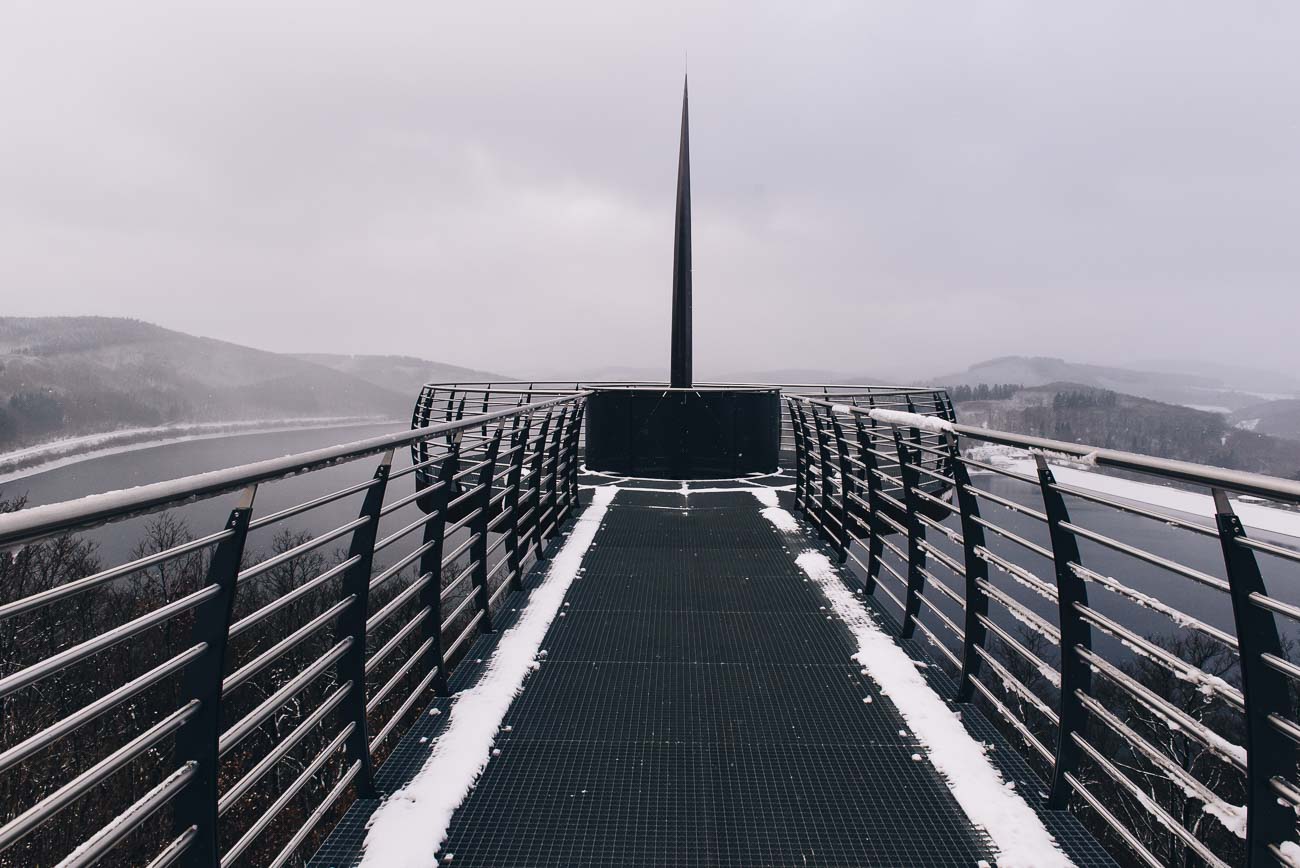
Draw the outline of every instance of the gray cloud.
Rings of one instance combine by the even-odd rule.
[[[1026,3],[646,4],[212,3],[8,4],[0,14],[0,290],[5,314],[127,314],[192,332],[274,349],[404,353],[523,374],[571,365],[666,365],[676,127],[683,52],[691,52],[697,369],[817,367],[918,379],[992,355],[1032,352],[1107,363],[1154,357],[1221,357],[1274,368],[1296,368],[1300,206],[1300,11],[1289,3]]]

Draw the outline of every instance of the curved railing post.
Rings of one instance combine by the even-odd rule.
[[[872,440],[862,415],[855,415],[855,419],[859,458],[863,465],[863,478],[866,488],[867,516],[866,524],[869,531],[869,537],[867,545],[868,556],[864,591],[869,595],[874,594],[876,582],[879,574],[883,548],[881,527],[882,523],[879,519],[880,501],[878,492],[880,481],[876,475],[878,466],[875,455],[872,450]]]
[[[842,428],[835,414],[832,410],[829,414],[831,426],[831,434],[834,440],[840,479],[840,494],[838,508],[842,538],[838,551],[840,563],[845,563],[848,558],[848,551],[852,541],[849,501],[851,481],[854,477],[849,459],[847,443]]]
[[[199,700],[199,708],[176,733],[175,756],[178,764],[193,763],[195,778],[174,798],[173,829],[177,837],[193,830],[194,840],[181,858],[181,864],[195,868],[215,868],[219,863],[218,837],[219,755],[218,747],[221,724],[221,696],[227,646],[239,570],[243,556],[257,485],[245,489],[227,519],[225,529],[233,533],[218,543],[210,558],[204,586],[217,586],[221,591],[196,608],[192,632],[192,644],[204,646],[203,653],[186,666],[181,681],[181,703]]]
[[[431,576],[419,593],[422,610],[429,610],[423,620],[421,633],[426,649],[423,655],[422,670],[426,673],[437,670],[432,683],[436,695],[447,696],[449,692],[442,635],[442,562],[445,545],[445,532],[448,504],[452,496],[454,477],[458,468],[462,432],[457,431],[450,440],[447,453],[441,464],[435,486],[428,498],[428,512],[431,516],[425,523],[422,538],[423,553],[419,561],[419,577]]]
[[[1063,496],[1056,490],[1054,478],[1042,452],[1034,452],[1041,491],[1047,516],[1055,570],[1060,636],[1060,685],[1058,737],[1048,801],[1048,809],[1061,810],[1067,807],[1071,788],[1067,777],[1076,774],[1082,752],[1074,738],[1074,734],[1084,734],[1088,718],[1087,708],[1080,696],[1091,696],[1091,668],[1077,650],[1091,651],[1091,627],[1084,619],[1078,607],[1088,604],[1086,584],[1070,565],[1082,563],[1075,534],[1062,525],[1069,522],[1069,514]]]
[[[1239,541],[1247,536],[1224,491],[1213,489],[1218,533],[1223,551],[1238,642],[1246,721],[1247,845],[1247,866],[1253,867],[1277,864],[1269,849],[1294,837],[1295,813],[1288,803],[1282,802],[1270,783],[1274,777],[1288,782],[1295,773],[1295,747],[1269,720],[1274,716],[1287,720],[1290,714],[1289,687],[1284,675],[1266,662],[1270,657],[1281,662],[1286,660],[1273,613],[1252,601],[1254,595],[1266,596],[1266,589],[1254,553]]]
[[[545,552],[542,543],[542,535],[543,488],[542,483],[548,433],[553,412],[548,410],[539,431],[537,446],[531,462],[529,477],[529,488],[531,492],[531,512],[532,522],[529,530],[530,546],[536,549],[536,559],[545,560]]]
[[[837,544],[838,540],[831,532],[829,523],[833,512],[833,501],[831,481],[831,461],[826,432],[817,406],[813,405],[811,409],[814,426],[814,435],[817,443],[820,478],[820,489],[815,500],[816,505],[813,511],[817,514],[820,536]]]
[[[918,498],[914,491],[920,484],[919,474],[915,468],[911,449],[904,440],[900,429],[895,427],[893,432],[900,468],[900,479],[902,484],[907,521],[908,553],[907,586],[904,614],[901,627],[902,638],[912,638],[921,604],[921,596],[924,590],[924,568],[926,555],[921,543],[925,538],[925,528],[918,516]],[[914,459],[919,462],[920,456],[919,450]]]
[[[988,615],[989,599],[981,583],[987,582],[988,564],[976,551],[986,546],[984,529],[977,520],[980,516],[978,499],[970,490],[971,482],[968,470],[960,458],[960,451],[956,433],[948,432],[946,438],[962,534],[965,595],[965,611],[963,635],[962,670],[957,691],[957,701],[972,702],[974,691],[974,682],[979,676],[982,660],[978,650],[984,648],[987,631],[982,619]]]
[[[543,467],[549,464],[550,472],[546,488],[546,503],[552,514],[551,526],[558,530],[560,518],[559,509],[559,496],[560,456],[561,444],[564,438],[569,409],[567,405],[560,408],[559,418],[554,429],[546,463]],[[539,513],[539,522],[541,517]]]
[[[474,539],[469,550],[473,566],[471,577],[477,599],[476,604],[482,614],[480,625],[481,632],[494,633],[493,619],[490,609],[491,598],[488,586],[488,530],[493,479],[502,436],[502,426],[498,426],[488,446],[483,465],[479,472],[476,486],[480,489],[473,499],[472,508],[477,510],[477,514],[470,522],[468,528]]]
[[[789,412],[795,447],[795,481],[794,504],[796,509],[806,511],[806,506],[808,487],[808,473],[807,469],[808,455],[804,416],[801,406],[793,399],[789,399]]]
[[[585,400],[578,399],[575,406],[570,443],[567,480],[570,509],[575,509],[581,506],[579,484],[580,463],[578,454],[583,422],[585,415]]]
[[[523,591],[519,533],[520,527],[519,518],[523,471],[532,420],[529,416],[524,418],[523,424],[512,432],[511,444],[514,451],[511,457],[511,469],[507,479],[507,493],[503,507],[509,512],[505,529],[507,566],[513,591]]]
[[[338,636],[351,638],[352,644],[336,665],[338,684],[352,683],[340,706],[340,716],[354,724],[345,744],[349,763],[361,762],[360,769],[354,781],[359,798],[374,798],[376,794],[369,744],[366,709],[367,701],[365,662],[366,658],[366,625],[369,607],[369,589],[377,532],[394,452],[389,449],[374,472],[374,482],[367,491],[358,517],[369,519],[353,532],[347,558],[359,558],[343,575],[341,590],[344,598],[352,597],[350,604],[340,613],[337,628]]]

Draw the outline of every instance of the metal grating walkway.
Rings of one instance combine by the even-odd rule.
[[[689,510],[654,508],[654,498],[624,490],[615,500],[567,600],[566,617],[556,619],[547,637],[545,661],[508,712],[501,750],[455,817],[444,849],[458,866],[589,866],[618,864],[699,866],[836,865],[973,865],[990,855],[932,769],[911,759],[916,747],[898,734],[904,723],[850,663],[855,646],[841,624],[827,619],[822,595],[808,582],[751,495],[736,493],[715,506],[694,503]]]
[[[623,490],[618,494],[543,645],[545,661],[510,707],[495,746],[500,749],[455,815],[439,857],[460,866],[588,866],[619,865],[724,866],[970,866],[993,861],[988,843],[968,820],[919,749],[893,705],[866,680],[849,658],[857,649],[844,625],[828,617],[825,600],[794,563],[789,538],[774,531],[749,493],[696,494],[688,500],[675,493]],[[311,864],[353,865],[371,805],[358,805]],[[1054,830],[1065,844],[1075,823]]]

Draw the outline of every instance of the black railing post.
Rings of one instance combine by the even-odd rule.
[[[477,599],[477,605],[481,612],[480,628],[483,633],[494,633],[493,620],[490,608],[491,595],[488,586],[488,530],[493,481],[502,435],[502,426],[498,425],[496,432],[490,442],[484,459],[485,463],[479,472],[476,486],[481,488],[472,500],[472,508],[477,510],[477,514],[470,522],[468,527],[474,539],[469,550],[473,565],[471,577]]]
[[[509,513],[504,531],[507,536],[505,544],[508,570],[512,587],[516,591],[523,591],[519,533],[520,529],[519,517],[524,464],[531,427],[531,415],[524,418],[523,424],[512,432],[512,447],[514,451],[511,457],[511,469],[507,479],[507,494],[503,506]]]
[[[529,485],[532,507],[531,511],[532,523],[529,529],[530,546],[536,550],[536,559],[545,560],[545,553],[542,537],[543,528],[542,521],[542,513],[544,506],[544,489],[542,484],[548,434],[553,411],[548,410],[539,431],[536,450],[532,458],[529,476]]]
[[[337,636],[351,638],[352,644],[336,664],[338,684],[352,683],[340,706],[340,716],[354,724],[345,746],[350,763],[361,762],[361,768],[354,781],[359,798],[376,798],[368,733],[366,707],[367,701],[365,664],[366,658],[366,625],[369,607],[369,589],[377,532],[394,452],[390,449],[383,457],[374,474],[374,482],[367,491],[358,516],[368,520],[353,532],[347,558],[359,558],[343,575],[341,590],[344,598],[351,597],[351,601],[338,617]]]
[[[571,508],[569,476],[573,453],[570,449],[577,412],[576,407],[568,414],[562,429],[561,443],[557,455],[553,481],[556,492],[555,518],[557,530],[563,518],[567,516]]]
[[[833,503],[831,483],[831,462],[826,433],[817,406],[813,405],[811,409],[814,426],[814,435],[817,441],[819,470],[821,479],[820,487],[813,512],[817,516],[820,534],[824,538],[839,543],[831,532],[829,523],[833,512]]]
[[[919,475],[913,464],[912,450],[904,440],[900,428],[893,431],[900,469],[900,479],[903,489],[907,523],[908,552],[907,589],[901,632],[902,638],[911,638],[914,632],[916,620],[919,614],[924,586],[924,570],[926,555],[921,543],[925,538],[925,528],[918,516],[918,498],[915,492],[920,483]],[[920,461],[919,449],[914,460]]]
[[[851,525],[851,516],[849,506],[850,482],[853,478],[851,463],[849,459],[848,450],[842,427],[833,410],[829,414],[832,435],[834,440],[840,479],[840,494],[838,508],[842,538],[838,550],[840,564],[847,562],[849,548],[852,542]]]
[[[195,838],[181,858],[181,864],[194,868],[215,868],[220,860],[218,845],[218,806],[220,759],[218,746],[221,724],[221,696],[229,631],[238,581],[257,485],[244,489],[237,504],[228,517],[224,528],[232,534],[220,541],[211,555],[205,579],[205,587],[216,586],[220,591],[196,608],[192,630],[192,645],[204,645],[204,651],[186,666],[182,677],[181,698],[183,703],[199,700],[199,708],[176,733],[175,756],[178,763],[194,763],[195,777],[174,799],[173,832],[178,836],[194,830]]]
[[[568,476],[569,498],[572,510],[581,506],[579,487],[579,477],[580,463],[578,454],[583,422],[585,415],[585,399],[580,398],[575,405],[575,411],[570,444],[570,456],[568,466]]]
[[[441,464],[436,482],[428,498],[429,519],[425,523],[422,538],[423,553],[419,560],[419,576],[430,577],[419,593],[422,610],[429,610],[424,617],[421,634],[427,647],[423,655],[423,672],[438,671],[432,682],[435,693],[441,697],[449,694],[442,636],[442,562],[445,545],[445,531],[448,507],[454,489],[454,477],[458,469],[462,431],[457,431],[450,436],[446,454]]]
[[[1077,651],[1091,651],[1091,628],[1077,607],[1088,605],[1086,582],[1074,572],[1071,564],[1082,564],[1075,534],[1062,525],[1069,522],[1069,514],[1063,496],[1056,490],[1054,478],[1042,452],[1034,452],[1052,545],[1059,613],[1061,680],[1060,689],[1058,738],[1048,802],[1049,809],[1062,810],[1067,807],[1071,788],[1066,775],[1077,774],[1081,751],[1073,736],[1085,733],[1088,717],[1087,708],[1079,696],[1091,695],[1091,668]]]
[[[559,418],[554,430],[547,463],[551,470],[547,486],[547,499],[548,505],[552,512],[552,527],[558,530],[560,518],[559,511],[559,499],[560,453],[569,414],[567,405],[560,408]]]
[[[797,510],[806,511],[807,484],[807,463],[808,459],[804,416],[801,407],[792,397],[788,399],[789,413],[795,448],[795,482],[794,505]]]
[[[868,551],[867,572],[864,589],[866,594],[873,595],[878,577],[883,553],[882,530],[883,522],[879,519],[880,499],[878,494],[880,482],[876,475],[877,465],[876,457],[872,450],[873,442],[862,416],[858,414],[855,418],[857,432],[859,457],[863,465],[863,478],[866,488],[867,516],[867,526],[870,534],[867,546]]]
[[[1251,597],[1267,593],[1255,554],[1240,541],[1247,535],[1224,490],[1213,489],[1218,533],[1224,557],[1237,636],[1246,719],[1247,861],[1249,868],[1276,864],[1269,845],[1278,846],[1294,836],[1296,817],[1292,808],[1281,800],[1270,784],[1274,777],[1290,782],[1296,770],[1295,747],[1270,721],[1271,716],[1286,720],[1291,716],[1289,684],[1283,674],[1267,663],[1268,658],[1287,661],[1273,613],[1254,602]]]
[[[951,474],[954,481],[954,496],[958,506],[963,545],[963,565],[965,592],[965,613],[963,634],[962,669],[957,691],[957,701],[972,702],[974,691],[974,682],[980,674],[982,659],[978,651],[984,648],[987,631],[982,619],[988,616],[989,597],[981,584],[987,582],[988,564],[978,554],[976,549],[986,547],[984,529],[977,520],[980,516],[978,498],[969,490],[971,483],[968,470],[960,458],[960,449],[956,434],[949,432],[945,435],[949,453]]]

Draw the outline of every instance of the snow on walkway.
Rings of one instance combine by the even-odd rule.
[[[855,595],[851,593],[830,561],[823,553],[809,549],[798,555],[795,562],[825,594],[835,615],[848,626],[859,646],[853,658],[898,709],[969,819],[987,832],[998,855],[998,864],[1007,868],[1064,868],[1073,864],[1057,846],[1037,815],[1002,777],[985,755],[986,746],[972,738],[956,715],[926,683],[911,658],[877,624]],[[761,513],[780,531],[799,527],[792,514],[776,505],[774,493],[754,491],[754,495],[764,507]]]
[[[375,812],[370,820],[362,863],[363,868],[429,868],[446,837],[451,818],[487,764],[502,720],[529,673],[536,668],[538,650],[618,490],[609,487],[593,489],[590,502],[575,522],[564,545],[553,558],[543,582],[530,593],[518,622],[504,632],[492,655],[488,668],[476,685],[456,694],[445,730],[437,739],[431,756],[413,780],[388,798]]]

